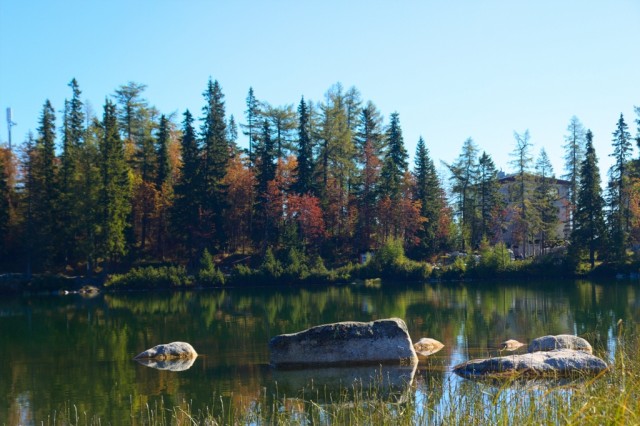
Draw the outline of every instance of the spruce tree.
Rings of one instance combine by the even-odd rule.
[[[404,175],[408,167],[408,155],[405,148],[401,129],[399,121],[399,114],[395,112],[391,114],[389,127],[386,132],[386,141],[387,149],[385,153],[381,175],[383,192],[393,200],[396,200],[400,194],[400,186]]]
[[[261,105],[258,99],[256,98],[252,87],[250,87],[246,100],[246,106],[245,115],[247,123],[240,126],[243,130],[243,134],[247,136],[249,140],[248,153],[250,164],[253,164],[255,160],[255,151],[254,151],[261,127]]]
[[[129,168],[126,163],[124,146],[119,133],[115,106],[108,98],[105,103],[102,124],[103,135],[100,143],[101,165],[101,183],[100,200],[101,218],[98,244],[101,254],[107,262],[116,261],[127,253],[128,248],[126,243],[125,232],[130,225],[127,221],[131,208],[130,195]]]
[[[198,233],[200,226],[200,176],[199,172],[200,156],[196,134],[193,124],[194,119],[190,111],[186,109],[182,126],[182,136],[180,141],[182,165],[180,171],[180,177],[175,189],[175,199],[171,214],[171,219],[174,234],[177,240],[181,242],[188,257],[193,263],[197,257]]]
[[[565,145],[563,145],[565,152],[564,158],[566,174],[561,177],[569,181],[569,206],[568,206],[570,217],[569,229],[573,229],[573,218],[577,201],[577,196],[581,165],[584,159],[585,151],[585,131],[583,125],[577,117],[573,116],[570,121],[565,138]]]
[[[467,138],[463,144],[462,151],[454,163],[448,166],[451,173],[452,191],[457,200],[455,210],[458,220],[461,236],[461,248],[464,252],[471,244],[471,247],[475,246],[479,241],[477,230],[477,219],[476,202],[478,175],[478,148],[472,138]]]
[[[486,237],[490,241],[496,243],[501,236],[499,227],[500,218],[499,216],[503,207],[503,198],[500,192],[500,185],[498,181],[498,172],[490,155],[485,152],[483,152],[478,161],[478,186],[477,190],[478,206],[480,221],[478,235],[481,239]]]
[[[558,193],[554,185],[555,179],[551,163],[545,150],[543,148],[536,163],[536,182],[533,194],[533,214],[532,227],[540,242],[540,249],[543,254],[546,247],[551,240],[558,237],[556,230],[558,223],[558,210],[556,203],[558,197]]]
[[[597,157],[593,145],[593,136],[590,130],[586,132],[586,153],[580,169],[580,178],[574,226],[571,236],[570,252],[577,261],[583,251],[588,251],[591,268],[594,269],[597,251],[605,247],[606,229],[603,213],[605,202],[602,196],[601,181]]]
[[[48,270],[53,266],[52,262],[55,257],[55,237],[60,225],[56,214],[59,193],[56,179],[55,132],[55,116],[54,109],[48,99],[43,107],[38,130],[39,136],[36,142],[36,152],[32,166],[33,180],[33,211],[34,264],[38,270]]]
[[[157,148],[157,169],[155,185],[159,198],[159,202],[157,208],[157,225],[156,242],[157,252],[164,258],[164,247],[165,237],[167,233],[167,227],[165,211],[169,201],[171,183],[170,181],[171,167],[169,155],[170,131],[169,121],[164,114],[160,118],[156,142]]]
[[[227,137],[225,114],[224,96],[218,81],[213,81],[209,78],[207,88],[203,94],[206,102],[203,111],[202,126],[200,131],[202,150],[201,179],[202,187],[201,201],[203,210],[201,231],[204,238],[212,242],[216,248],[221,249],[225,241],[223,225],[223,215],[226,204],[226,187],[223,182],[227,169],[231,153]]]
[[[297,167],[297,180],[295,184],[295,190],[300,194],[314,193],[313,176],[314,163],[313,154],[313,149],[310,131],[310,121],[309,111],[305,102],[304,97],[302,97],[298,108],[298,132]]]
[[[516,140],[516,146],[514,150],[511,154],[513,158],[510,163],[515,169],[515,185],[511,188],[512,192],[510,198],[515,201],[517,207],[513,219],[512,228],[514,231],[514,237],[519,237],[522,245],[522,250],[521,254],[525,257],[527,256],[527,245],[530,235],[530,228],[529,195],[531,187],[531,179],[530,170],[533,159],[531,155],[531,151],[532,145],[528,128],[522,135],[514,131],[514,136]]]
[[[613,134],[613,143],[614,151],[610,156],[614,157],[614,163],[609,170],[609,179],[607,199],[607,203],[609,208],[608,223],[610,231],[610,245],[612,258],[616,260],[621,260],[625,258],[626,249],[629,233],[630,219],[628,185],[628,168],[632,150],[631,135],[621,113],[616,128]]]
[[[425,144],[424,139],[420,137],[416,148],[414,173],[415,179],[415,197],[421,204],[421,216],[425,219],[418,234],[420,241],[418,247],[419,255],[426,256],[431,256],[437,253],[440,243],[438,240],[438,227],[443,206],[440,194],[442,190],[435,168],[433,161],[429,155],[429,151]]]
[[[75,78],[68,84],[72,91],[71,101],[65,101],[65,108],[63,120],[63,143],[60,161],[60,171],[59,176],[60,198],[58,213],[60,224],[57,241],[61,254],[62,260],[66,264],[74,263],[78,254],[76,240],[80,238],[82,232],[80,228],[82,212],[79,208],[84,195],[80,183],[83,177],[79,169],[79,162],[81,161],[82,147],[85,136],[85,120],[84,105],[80,98],[81,92]]]

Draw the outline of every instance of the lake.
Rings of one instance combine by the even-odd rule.
[[[2,298],[0,302],[0,390],[0,424],[45,425],[64,412],[77,412],[80,419],[101,419],[102,423],[126,424],[147,407],[157,407],[160,401],[167,407],[187,403],[197,411],[231,399],[237,406],[247,407],[263,393],[300,397],[306,382],[328,380],[351,382],[359,370],[322,372],[316,370],[287,372],[273,370],[269,365],[268,339],[278,334],[293,332],[324,323],[349,320],[366,321],[391,317],[404,318],[413,340],[428,336],[444,342],[445,348],[418,366],[410,391],[417,398],[431,397],[433,406],[447,404],[452,385],[476,386],[450,373],[452,366],[467,359],[495,354],[497,343],[512,338],[526,343],[546,334],[578,334],[590,340],[596,354],[611,361],[616,351],[616,324],[619,319],[632,322],[640,319],[640,286],[635,282],[562,282],[431,284],[412,285],[386,283],[380,288],[350,285],[313,288],[237,288],[183,292],[129,293],[101,294],[90,299],[76,294]],[[177,372],[152,369],[132,360],[136,354],[157,344],[175,341],[190,342],[200,355],[189,369]]]

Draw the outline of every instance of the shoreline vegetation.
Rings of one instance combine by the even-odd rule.
[[[522,260],[514,260],[502,243],[493,247],[485,246],[477,253],[454,253],[441,257],[437,263],[420,262],[407,258],[400,240],[390,240],[377,252],[361,263],[349,263],[328,269],[320,256],[307,256],[294,249],[277,254],[268,248],[264,257],[250,256],[233,256],[215,259],[206,249],[197,267],[189,269],[183,265],[168,264],[151,264],[135,266],[127,271],[108,274],[104,273],[91,276],[68,276],[61,274],[48,274],[34,275],[29,279],[23,274],[0,274],[0,293],[85,292],[89,293],[98,288],[108,291],[187,289],[203,289],[250,285],[255,286],[292,286],[350,284],[369,286],[380,286],[383,281],[402,282],[427,282],[494,281],[504,279],[544,280],[561,278],[620,279],[638,279],[640,269],[640,262],[612,263],[601,263],[591,270],[588,264],[571,264],[566,252],[558,250],[548,254]]]

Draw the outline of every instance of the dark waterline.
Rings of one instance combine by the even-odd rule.
[[[447,387],[463,381],[450,373],[452,366],[467,359],[496,354],[497,343],[511,338],[526,342],[546,334],[579,334],[591,342],[597,354],[607,359],[614,357],[617,320],[636,321],[640,316],[640,286],[636,283],[621,282],[601,283],[565,282],[489,283],[454,285],[394,285],[387,283],[380,289],[349,286],[307,289],[241,288],[199,292],[102,294],[89,300],[78,295],[11,298],[0,301],[0,393],[5,396],[0,404],[0,424],[39,424],[70,407],[116,424],[130,421],[131,414],[147,404],[153,407],[161,398],[168,407],[188,402],[196,409],[212,406],[214,399],[231,399],[242,407],[266,392],[298,396],[319,383],[350,382],[357,373],[307,371],[291,373],[275,371],[269,367],[268,340],[278,334],[292,332],[323,323],[348,320],[367,321],[390,317],[405,319],[414,342],[424,336],[443,341],[445,348],[418,366],[412,390],[418,399],[427,394],[436,399],[435,404],[447,404]],[[138,353],[157,344],[177,340],[188,341],[201,354],[190,369],[179,372],[156,370],[139,364],[131,359]]]

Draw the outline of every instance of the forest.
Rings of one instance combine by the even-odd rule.
[[[187,110],[180,116],[162,114],[145,99],[145,84],[130,82],[115,89],[97,115],[86,106],[77,80],[69,82],[70,96],[58,111],[48,100],[43,103],[38,129],[17,148],[0,147],[0,271],[31,274],[103,275],[145,267],[199,270],[202,279],[222,280],[221,267],[246,275],[254,268],[261,268],[276,277],[288,269],[293,277],[365,262],[372,257],[379,262],[387,255],[430,271],[450,252],[503,254],[516,242],[538,244],[538,254],[558,251],[569,269],[591,269],[601,262],[619,263],[632,260],[640,239],[640,160],[632,158],[633,143],[640,145],[640,107],[635,107],[635,137],[621,114],[612,125],[612,163],[604,186],[591,133],[576,116],[570,118],[564,140],[565,168],[561,178],[569,193],[561,201],[553,185],[559,181],[544,149],[534,160],[529,132],[515,132],[508,191],[489,153],[481,151],[471,138],[464,141],[461,152],[454,162],[444,165],[446,176],[438,172],[425,141],[420,137],[410,166],[398,112],[385,119],[372,101],[364,101],[355,86],[345,90],[339,82],[328,89],[321,103],[302,98],[294,104],[273,107],[249,89],[243,119],[226,115],[224,95],[220,83],[210,78],[204,90],[202,111],[196,116]],[[560,201],[569,214],[562,232],[558,232]],[[247,148],[239,148],[239,133],[246,137]]]

